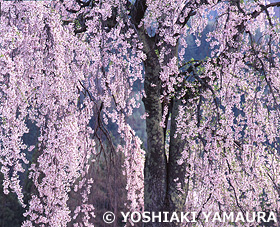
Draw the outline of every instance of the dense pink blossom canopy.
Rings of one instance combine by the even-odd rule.
[[[88,196],[91,192],[92,179],[84,178],[99,149],[94,138],[95,130],[89,126],[91,118],[99,119],[105,126],[109,121],[117,124],[121,141],[115,150],[124,154],[125,159],[123,171],[127,178],[128,208],[133,211],[143,209],[143,185],[144,151],[141,146],[142,142],[126,119],[139,109],[141,99],[146,96],[142,86],[136,91],[132,88],[144,82],[144,71],[143,62],[146,58],[147,46],[139,38],[138,28],[143,27],[151,38],[155,36],[159,39],[156,47],[161,69],[160,78],[162,82],[162,102],[166,103],[175,96],[182,100],[177,121],[177,132],[186,143],[179,165],[185,162],[189,162],[186,179],[189,187],[186,203],[186,210],[204,211],[208,210],[243,211],[266,208],[279,213],[280,173],[279,146],[280,60],[280,44],[279,20],[274,14],[275,3],[264,1],[226,1],[146,0],[146,15],[138,24],[130,14],[131,9],[125,0],[90,1],[90,7],[82,7],[76,1],[52,2],[11,2],[1,0],[0,43],[0,155],[1,171],[4,175],[4,191],[15,191],[23,206],[29,205],[24,215],[28,218],[22,226],[65,226],[81,212],[84,220],[74,226],[92,226],[90,220],[94,213],[94,207],[88,203]],[[39,153],[37,164],[31,164],[29,177],[33,182],[38,192],[25,205],[18,172],[24,172],[23,163],[28,163],[24,150],[32,151],[35,147],[24,144],[22,138],[28,131],[26,119],[32,120],[40,130],[39,142],[36,148]],[[185,60],[188,44],[185,38],[193,34],[198,47],[203,41],[201,36],[207,25],[213,26],[206,39],[211,49],[211,55],[204,59]],[[72,214],[67,204],[70,191],[79,189],[83,192],[83,203]],[[87,28],[82,33],[74,29],[78,13],[87,18],[80,26]],[[178,44],[178,55],[169,58],[170,49]],[[115,13],[116,17],[114,26],[105,23]],[[162,123],[170,116],[164,107]],[[191,98],[185,98],[190,91],[194,94]],[[262,198],[266,203],[260,206]]]

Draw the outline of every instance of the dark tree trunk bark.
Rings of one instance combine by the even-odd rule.
[[[143,50],[147,57],[144,63],[145,74],[144,87],[146,96],[143,99],[146,112],[148,115],[146,119],[147,143],[147,149],[145,157],[144,178],[144,205],[145,211],[156,212],[164,211],[175,212],[183,212],[186,198],[187,185],[185,182],[186,164],[178,165],[178,160],[181,159],[184,144],[181,138],[181,134],[174,137],[176,130],[176,118],[178,115],[178,109],[181,104],[180,100],[174,98],[173,102],[173,106],[170,111],[171,115],[170,141],[169,152],[169,161],[165,152],[165,146],[166,140],[164,128],[160,124],[163,112],[161,100],[162,90],[162,86],[160,78],[160,73],[161,69],[156,51],[156,37],[149,37],[143,27],[137,29],[140,41],[143,43]],[[137,27],[146,10],[145,0],[136,0],[132,14],[135,26]],[[170,59],[177,55],[178,49],[178,44],[176,47],[170,46],[171,52],[164,57],[164,64],[168,63]],[[153,227],[174,226],[178,226],[174,223],[151,223],[145,223],[145,226]],[[177,184],[181,183],[182,192],[178,191]],[[173,181],[178,177],[178,181]]]
[[[182,154],[185,144],[185,142],[181,140],[181,134],[177,134],[175,138],[177,127],[177,123],[176,119],[178,115],[179,111],[179,106],[183,103],[175,97],[173,101],[173,105],[172,110],[171,117],[170,138],[169,155],[167,171],[167,210],[171,212],[175,211],[180,212],[186,211],[184,207],[186,200],[188,188],[188,184],[185,179],[186,173],[186,160],[182,158]],[[178,162],[181,158],[185,161],[179,165]],[[179,185],[181,190],[177,190]]]
[[[144,195],[145,211],[156,212],[164,211],[175,212],[173,211],[183,212],[186,198],[186,193],[183,193],[178,190],[177,184],[180,183],[183,190],[186,190],[185,177],[186,169],[184,164],[180,165],[177,162],[181,157],[184,145],[181,140],[181,136],[174,137],[177,128],[176,125],[176,118],[178,115],[178,108],[181,103],[182,102],[174,97],[171,113],[170,143],[169,150],[169,160],[167,160],[165,149],[165,129],[159,125],[162,120],[162,104],[160,100],[162,89],[161,81],[159,77],[160,73],[160,67],[157,55],[155,51],[155,38],[148,37],[143,29],[139,34],[144,45],[144,50],[148,58],[144,61],[145,75],[144,87],[146,96],[143,100],[146,112],[148,115],[146,119],[147,143],[147,149],[145,157],[144,182]],[[176,226],[175,223],[146,223],[145,226]],[[166,57],[165,61],[168,62],[172,57],[176,56],[177,47],[172,47],[173,49],[171,53]],[[178,181],[173,181],[178,177]]]
[[[144,191],[144,195],[145,211],[163,211],[166,192],[166,170],[167,162],[164,148],[164,131],[160,124],[162,117],[162,105],[160,101],[161,89],[161,82],[159,78],[160,68],[157,55],[154,50],[155,44],[155,40],[147,36],[143,30],[140,36],[144,42],[147,58],[144,62],[145,72],[145,76],[144,87],[146,96],[143,100],[146,112],[148,115],[146,119],[147,141],[147,149],[145,159],[145,166],[144,173],[145,177],[144,182],[145,186]]]

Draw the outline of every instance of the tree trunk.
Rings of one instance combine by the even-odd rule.
[[[171,110],[171,125],[169,159],[168,161],[165,152],[165,140],[164,129],[159,125],[162,120],[162,104],[160,100],[161,92],[162,88],[161,81],[159,77],[160,73],[160,67],[157,55],[155,51],[155,38],[147,36],[147,35],[143,29],[139,34],[144,45],[144,51],[148,58],[144,61],[145,75],[144,87],[146,96],[143,100],[146,112],[148,115],[146,119],[147,141],[147,149],[145,157],[144,182],[144,195],[145,211],[155,212],[166,211],[172,212],[176,211],[179,212],[184,211],[184,206],[186,198],[186,193],[178,191],[177,183],[181,183],[182,190],[186,190],[185,177],[186,170],[185,165],[178,165],[177,161],[181,158],[184,144],[182,143],[180,134],[175,139],[174,137],[176,129],[176,118],[178,114],[178,108],[181,103],[182,102],[174,97],[173,106]],[[150,222],[145,224],[145,226],[176,226],[176,223],[154,223]],[[177,54],[178,46],[173,48],[170,54],[166,56],[164,61],[167,62]],[[178,181],[173,181],[178,177]]]
[[[183,103],[175,97],[173,101],[173,105],[172,109],[171,118],[170,137],[169,154],[168,164],[167,171],[168,169],[167,176],[167,210],[171,212],[175,211],[178,212],[184,212],[185,210],[184,206],[186,201],[187,193],[187,188],[188,184],[185,182],[186,168],[187,167],[185,158],[183,160],[182,154],[184,147],[185,143],[181,139],[181,135],[179,134],[175,135],[177,128],[177,123],[176,119],[178,115],[179,111],[179,106]],[[184,162],[179,165],[178,162],[181,158]]]
[[[161,83],[159,78],[160,68],[157,55],[154,50],[154,40],[146,35],[144,30],[141,35],[146,49],[147,58],[144,62],[145,70],[145,78],[144,87],[146,96],[143,100],[146,112],[148,115],[146,119],[147,141],[147,151],[145,157],[145,166],[144,173],[145,177],[144,182],[144,195],[145,211],[163,211],[166,192],[166,170],[167,162],[164,147],[164,131],[160,124],[162,117],[162,106],[160,101]]]

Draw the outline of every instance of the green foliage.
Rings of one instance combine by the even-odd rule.
[[[159,50],[157,49],[155,49],[155,52],[158,58],[159,58]]]

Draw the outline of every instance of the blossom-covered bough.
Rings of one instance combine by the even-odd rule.
[[[123,169],[127,184],[128,208],[132,211],[196,211],[197,226],[229,226],[229,223],[207,223],[201,218],[203,212],[253,212],[262,211],[279,213],[280,180],[279,175],[279,105],[280,101],[279,58],[279,19],[273,12],[280,2],[231,0],[223,1],[138,0],[134,1],[123,0],[83,1],[62,1],[56,2],[1,1],[0,42],[0,117],[1,171],[4,175],[4,190],[16,192],[22,205],[27,206],[23,226],[65,226],[71,222],[75,226],[91,226],[94,208],[87,200],[91,192],[92,179],[85,177],[96,155],[101,152],[122,152],[125,158]],[[27,119],[32,120],[41,131],[37,145],[28,147],[29,152],[35,148],[39,159],[29,167],[29,176],[37,190],[28,203],[24,203],[18,172],[24,172],[23,163],[28,163],[24,151],[28,148],[21,138],[28,132]],[[147,137],[147,147],[145,152],[128,119],[140,105],[140,100],[144,100]],[[188,53],[186,37],[191,35],[195,36],[197,46],[207,41],[211,48],[211,55],[203,59],[185,60]],[[67,202],[71,190],[80,191],[83,198],[80,205],[71,212]],[[107,128],[108,121],[118,125],[118,144],[113,143]],[[211,20],[212,29],[208,32],[206,41],[201,41],[201,35]],[[173,226],[175,223],[147,223],[146,226]],[[82,221],[75,222],[77,215],[83,215]],[[143,88],[134,89],[140,83],[144,84]],[[105,139],[110,146],[102,147]],[[253,225],[239,222],[235,225]]]

